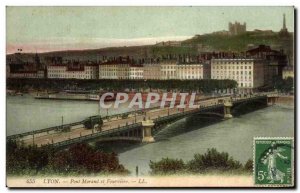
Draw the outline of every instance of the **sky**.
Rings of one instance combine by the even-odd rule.
[[[294,32],[294,7],[12,7],[8,6],[6,9],[6,33],[7,53],[12,53],[16,52],[18,48],[22,48],[24,52],[42,52],[60,50],[92,49],[116,46],[126,46],[152,44],[162,41],[173,40],[181,40],[189,38],[197,34],[203,34],[228,29],[228,22],[246,22],[248,31],[256,29],[279,31],[282,27],[283,19],[283,14],[286,14],[286,24],[289,31]]]

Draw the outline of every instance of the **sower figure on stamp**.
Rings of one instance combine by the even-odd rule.
[[[263,162],[264,164],[268,164],[268,174],[267,179],[271,180],[270,181],[269,183],[274,183],[274,181],[279,181],[282,183],[283,183],[285,174],[277,168],[276,161],[277,157],[281,158],[282,159],[287,159],[287,157],[280,154],[281,151],[285,151],[284,150],[280,148],[279,150],[276,145],[274,141],[271,145],[271,147],[264,157]]]

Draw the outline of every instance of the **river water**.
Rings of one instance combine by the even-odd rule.
[[[277,136],[294,137],[294,108],[290,106],[276,105],[258,110],[247,114],[214,124],[205,127],[196,121],[187,125],[187,119],[183,119],[167,126],[155,136],[156,141],[155,143],[140,145],[125,145],[117,146],[116,150],[119,154],[120,163],[122,164],[134,174],[135,167],[138,166],[140,175],[147,175],[149,171],[149,160],[157,161],[164,157],[175,158],[186,160],[192,159],[195,153],[204,153],[209,148],[215,148],[219,151],[223,151],[227,152],[235,159],[243,163],[252,158],[253,152],[252,146],[253,142],[253,137],[275,137]],[[61,124],[61,116],[64,116],[64,124],[81,120],[89,116],[98,114],[99,111],[97,102],[86,102],[42,100],[37,100],[29,96],[15,96],[13,97],[7,96],[7,135],[14,134]],[[109,114],[125,112],[129,109],[123,108],[116,110],[110,110]],[[107,112],[99,112],[103,115]]]
[[[99,114],[99,106],[98,102],[92,101],[57,100],[35,99],[29,95],[22,96],[7,96],[7,111],[7,135],[11,135],[25,132],[40,129],[61,125],[62,123],[62,116],[63,118],[63,122],[64,124],[81,121],[90,116],[97,115]],[[100,114],[104,116],[112,114],[116,114],[135,110],[133,109],[127,109],[128,104],[123,104],[119,106],[122,108],[115,109],[111,109],[107,112],[106,110],[100,110]]]

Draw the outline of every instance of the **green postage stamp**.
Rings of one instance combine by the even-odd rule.
[[[268,137],[269,138],[263,137],[265,138],[254,138],[254,181],[255,185],[260,186],[293,186],[294,182],[294,172],[293,168],[294,158],[294,142],[293,138],[277,137],[278,138]]]

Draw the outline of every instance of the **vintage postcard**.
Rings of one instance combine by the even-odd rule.
[[[294,188],[295,184],[295,114],[294,95],[295,37],[294,30],[295,8],[290,6],[250,7],[203,7],[199,6],[179,7],[86,7],[6,6],[6,15],[6,185],[10,188],[28,187],[32,188],[51,187],[80,187],[84,188],[135,187],[139,188],[212,187]]]

